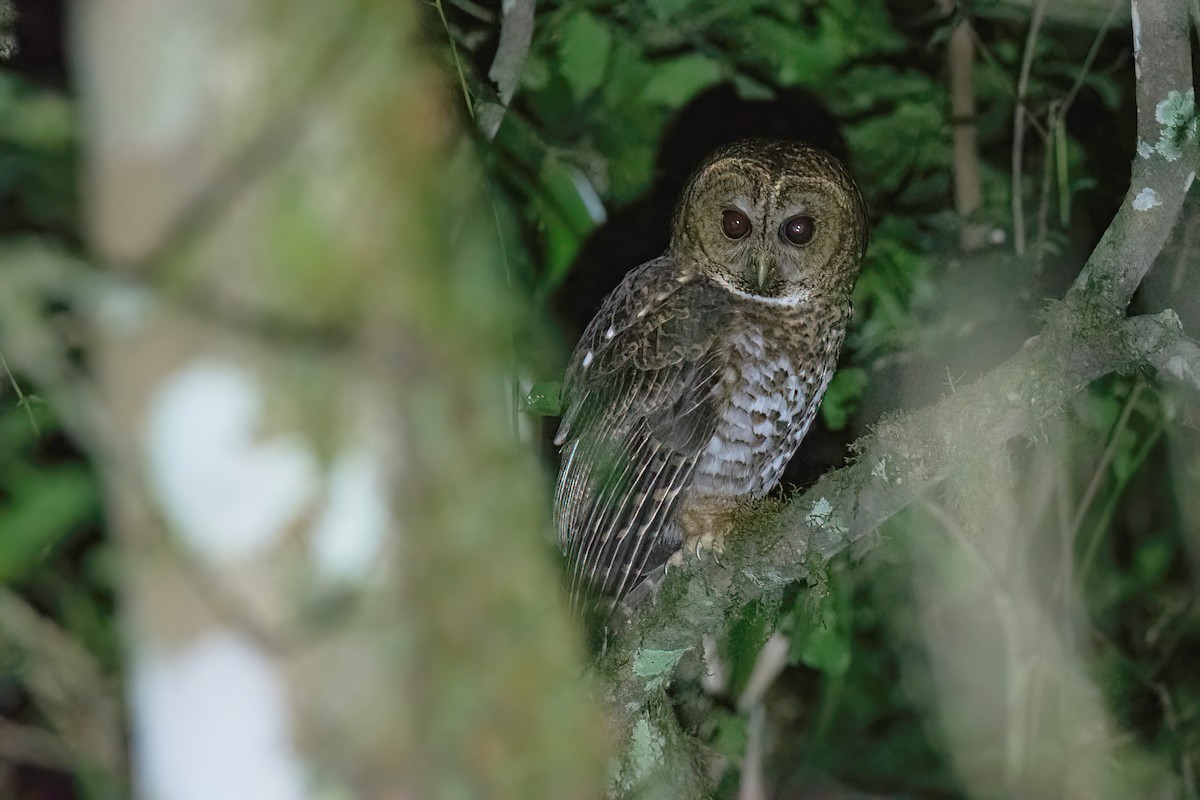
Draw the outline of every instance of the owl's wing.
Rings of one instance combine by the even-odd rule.
[[[555,443],[563,446],[555,506],[560,541],[570,565],[572,594],[579,594],[583,583],[619,599],[637,584],[653,554],[662,555],[663,538],[681,493],[691,482],[698,458],[717,427],[718,413],[714,395],[720,380],[716,343],[731,314],[728,296],[704,280],[681,281],[668,256],[639,267],[609,296],[577,345],[564,382],[564,415]]]

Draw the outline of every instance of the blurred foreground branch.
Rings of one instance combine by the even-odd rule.
[[[478,191],[482,181],[451,122],[443,78],[417,47],[417,6],[400,3],[193,3],[182,0],[101,0],[78,5],[74,41],[84,127],[86,217],[95,268],[36,245],[6,249],[0,277],[0,344],[13,366],[36,378],[98,464],[121,571],[121,626],[126,639],[132,779],[138,795],[163,798],[402,797],[589,797],[602,779],[602,729],[579,671],[579,653],[542,540],[549,513],[536,465],[509,437],[501,386],[513,316],[494,245],[480,228],[449,222],[489,217]],[[111,693],[72,694],[88,671],[39,669],[27,682],[71,755],[98,740],[89,756],[121,774],[123,736]],[[50,634],[29,636],[31,617],[11,600],[0,604],[0,638],[41,652],[58,641]],[[62,303],[88,346],[85,371],[42,310]],[[71,653],[61,648],[36,659],[71,667]],[[31,758],[54,758],[44,742],[24,741]]]

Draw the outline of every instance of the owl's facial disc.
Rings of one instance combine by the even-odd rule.
[[[852,289],[866,240],[865,208],[852,178],[840,163],[826,153],[801,144],[760,140],[733,144],[714,154],[693,176],[677,210],[672,236],[672,250],[698,271],[738,294],[791,305],[825,294],[842,298]]]
[[[813,242],[828,233],[818,221],[823,213],[817,209],[829,202],[819,188],[806,184],[798,194],[787,179],[771,182],[764,175],[759,184],[770,188],[753,192],[752,187],[732,186],[737,192],[733,197],[714,192],[713,201],[723,201],[719,211],[692,221],[696,231],[695,240],[720,282],[738,291],[767,299],[780,300],[789,298],[796,300],[808,295],[818,281],[814,273],[820,272],[828,250]],[[787,188],[787,194],[778,193],[779,188]]]

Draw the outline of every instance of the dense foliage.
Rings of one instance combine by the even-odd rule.
[[[1134,146],[1131,52],[1127,15],[1112,27],[1051,18],[1028,45],[1029,9],[981,0],[946,14],[903,0],[830,0],[808,3],[649,0],[643,3],[542,0],[516,95],[493,141],[478,138],[495,216],[457,222],[497,228],[509,280],[529,299],[528,326],[519,336],[515,366],[534,412],[550,410],[563,356],[602,296],[628,269],[664,248],[671,205],[689,170],[712,146],[747,135],[801,135],[847,156],[872,209],[873,239],[855,295],[855,320],[842,365],[822,408],[822,423],[787,474],[793,489],[849,457],[848,445],[883,416],[925,404],[978,376],[1022,346],[1048,303],[1062,295],[1122,199]],[[1101,710],[1128,739],[1139,769],[1166,768],[1195,796],[1200,784],[1200,610],[1196,600],[1200,550],[1193,497],[1200,488],[1196,403],[1145,375],[1115,376],[1088,387],[1054,423],[1010,448],[1022,479],[994,489],[989,522],[1022,557],[1044,551],[1049,568],[1028,583],[1060,615],[1046,623],[1089,655],[1083,669],[1102,691]],[[682,684],[676,694],[681,716],[726,762],[719,795],[735,796],[752,716],[737,704],[763,644],[776,629],[790,637],[787,664],[767,700],[768,775],[784,792],[836,785],[909,796],[966,797],[970,762],[953,740],[954,723],[938,695],[948,670],[934,643],[940,607],[973,602],[960,561],[978,559],[969,533],[949,531],[946,509],[965,501],[951,491],[897,517],[866,547],[772,605],[743,608],[723,653],[729,681],[715,694]],[[99,482],[34,384],[0,362],[0,588],[28,602],[86,649],[108,677],[120,676],[112,559],[102,533]],[[75,188],[79,118],[69,93],[14,61],[0,77],[0,237],[46,237],[71,250],[81,247]],[[464,110],[495,99],[488,73],[497,43],[500,4],[440,0],[424,18],[426,36]],[[36,655],[0,622],[0,719],[37,731],[48,719],[27,688]],[[0,748],[0,795],[39,797],[71,775],[70,757],[50,748],[27,761]],[[1199,320],[1172,299],[1196,284],[1196,239],[1184,230],[1144,291],[1144,303],[1176,306],[1191,332]],[[978,114],[972,121],[951,119],[946,44],[953,28],[964,21],[973,33]],[[954,213],[952,130],[968,122],[976,125],[983,206],[966,221]],[[1029,116],[1017,203],[1012,202],[1013,121],[1021,95]],[[1013,681],[1036,681],[1046,653],[1002,651]],[[985,230],[985,245],[964,252],[959,235],[966,224]],[[1029,245],[1019,257],[1013,249],[1014,208],[1022,215]],[[42,312],[71,337],[70,308]],[[1009,739],[1045,744],[1033,731],[1008,730]],[[1028,46],[1033,48],[1028,81],[1017,85]],[[1007,611],[997,606],[983,613],[999,628]],[[78,369],[87,370],[86,341],[73,353]],[[1184,225],[1200,224],[1195,207]]]
[[[808,439],[788,474],[796,486],[845,457],[844,445],[884,414],[923,404],[978,376],[1022,346],[1047,302],[1062,295],[1113,214],[1128,184],[1134,110],[1127,14],[1122,6],[1079,16],[1064,7],[1028,45],[1029,10],[998,3],[963,4],[947,15],[899,2],[744,3],[669,0],[642,4],[542,3],[520,90],[494,143],[485,147],[497,188],[514,212],[506,240],[519,277],[567,332],[565,346],[624,272],[663,249],[670,208],[688,172],[710,148],[746,134],[806,137],[848,157],[873,211],[873,239],[855,296],[856,317],[841,368],[822,407],[823,428]],[[1016,448],[1027,469],[1054,470],[1048,491],[1031,483],[995,489],[1006,517],[992,520],[1019,547],[1037,548],[1060,536],[1073,554],[1040,579],[1082,591],[1083,612],[1060,586],[1057,603],[1066,629],[1077,623],[1093,654],[1090,663],[1118,725],[1188,780],[1200,755],[1197,696],[1187,654],[1200,633],[1194,606],[1195,522],[1178,504],[1197,484],[1179,471],[1192,431],[1177,424],[1196,399],[1164,393],[1144,376],[1124,376],[1093,385],[1051,428]],[[766,637],[777,628],[791,635],[790,663],[771,700],[776,777],[785,786],[837,781],[881,791],[957,796],[962,790],[938,715],[921,617],[936,607],[913,586],[956,545],[930,513],[917,508],[887,526],[869,557],[837,562],[817,585],[800,589],[779,608],[746,608],[727,646],[732,678],[724,702],[735,703]],[[446,4],[448,37],[471,100],[487,99],[496,20],[465,4]],[[952,210],[952,127],[963,122],[977,127],[983,205],[966,221]],[[972,121],[951,119],[948,72],[946,49],[953,28],[965,20],[972,33],[978,114]],[[744,755],[747,719],[718,703],[692,723],[734,765]],[[1029,118],[1019,190],[1028,244],[1020,257],[1013,254],[1013,120],[1020,92]],[[959,243],[966,224],[984,227],[987,245],[965,252]],[[1014,673],[1036,672],[1038,655],[1008,653]],[[559,363],[524,365],[541,380],[554,381]],[[1159,289],[1159,302],[1188,314],[1190,304]],[[946,605],[961,602],[952,581],[940,583]],[[1028,81],[1018,82],[1027,48],[1032,48]],[[1175,276],[1152,275],[1150,288],[1172,280]],[[726,772],[724,788],[736,786],[736,769]],[[1182,442],[1173,452],[1164,434]]]

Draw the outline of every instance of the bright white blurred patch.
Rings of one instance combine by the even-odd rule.
[[[1138,211],[1146,211],[1163,204],[1157,192],[1153,188],[1146,187],[1140,191],[1133,201],[1131,206]]]
[[[363,579],[379,561],[390,522],[381,461],[377,454],[360,447],[338,457],[330,470],[328,500],[315,526],[311,541],[311,555],[322,577],[340,581],[354,581]]]
[[[113,332],[124,335],[132,335],[141,331],[149,320],[154,304],[152,297],[146,289],[130,284],[114,283],[94,293],[95,300],[94,311],[100,322]]]
[[[317,462],[301,438],[290,434],[262,441],[257,438],[263,403],[262,390],[251,373],[230,363],[197,361],[166,381],[151,404],[146,441],[150,480],[174,530],[197,552],[215,562],[228,563],[252,557],[278,540],[312,497],[318,481]]]
[[[267,658],[255,646],[228,631],[212,631],[187,647],[169,652],[141,653],[135,660],[132,685],[134,733],[134,768],[140,796],[152,800],[300,800],[307,797],[302,766],[291,741],[291,722],[282,678]]]

